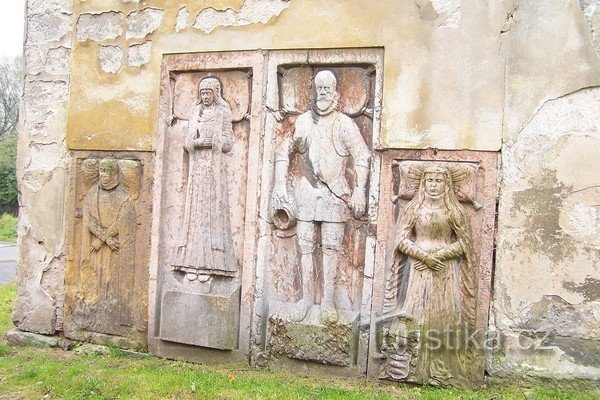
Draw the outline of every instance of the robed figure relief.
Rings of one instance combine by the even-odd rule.
[[[80,294],[88,307],[93,307],[92,329],[98,332],[114,335],[123,335],[123,327],[132,327],[137,317],[134,313],[135,303],[132,299],[134,295],[135,257],[135,239],[136,217],[134,205],[129,189],[120,182],[118,160],[111,158],[104,158],[98,163],[96,159],[85,160],[91,165],[91,173],[98,177],[97,183],[93,184],[85,196],[83,208],[83,225],[82,240]]]
[[[194,104],[190,112],[188,135],[184,150],[187,154],[187,184],[181,241],[176,251],[172,265],[174,270],[184,272],[186,281],[212,282],[214,276],[234,277],[238,269],[232,241],[227,182],[227,161],[224,154],[231,151],[233,142],[232,113],[229,104],[223,99],[220,81],[214,77],[206,77],[199,82],[199,101]]]
[[[385,291],[382,351],[387,358],[380,377],[395,380],[404,380],[425,384],[442,386],[461,385],[468,377],[469,350],[465,339],[474,328],[476,315],[476,278],[473,257],[473,248],[469,217],[457,197],[458,188],[453,180],[460,179],[460,170],[453,171],[442,164],[435,164],[419,170],[418,190],[412,199],[401,210],[394,240],[393,261],[387,278]]]

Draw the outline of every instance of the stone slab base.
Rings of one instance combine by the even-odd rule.
[[[15,346],[27,346],[45,348],[58,347],[60,339],[58,336],[50,336],[27,332],[14,328],[5,335],[5,339],[8,344]]]
[[[291,321],[289,317],[293,312],[295,304],[285,303],[272,303],[269,321],[269,338],[268,345],[272,355],[279,356],[286,356],[293,359],[311,361],[319,363],[347,367],[355,364],[356,355],[358,344],[358,329],[359,313],[346,310],[338,310],[339,318],[337,323],[324,325],[320,320],[320,306],[312,306],[304,320],[297,322]]]
[[[240,284],[232,282],[230,283],[220,282],[215,284],[210,293],[201,293],[200,288],[197,293],[190,288],[184,289],[173,289],[165,292],[162,301],[159,338],[163,340],[173,342],[224,350],[234,350],[238,348],[239,317],[240,301]]]

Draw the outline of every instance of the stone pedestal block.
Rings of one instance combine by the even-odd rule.
[[[239,313],[240,305],[240,284],[228,282],[216,287],[208,294],[175,289],[167,291],[164,295],[162,301],[160,328],[160,339],[179,343],[225,350],[233,350],[238,348]]]
[[[359,313],[346,310],[339,311],[339,320],[332,324],[324,324],[320,322],[320,306],[311,306],[306,318],[299,322],[289,321],[289,315],[293,313],[295,304],[283,303],[276,303],[269,319],[269,349],[274,356],[284,356],[294,359],[309,361],[345,367],[353,364],[357,354]]]

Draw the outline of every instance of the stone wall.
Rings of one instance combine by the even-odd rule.
[[[600,230],[598,159],[600,152],[600,41],[599,37],[600,5],[596,0],[536,1],[416,0],[412,2],[328,1],[326,7],[319,0],[190,0],[181,2],[108,0],[28,0],[18,167],[20,198],[18,293],[13,319],[19,329],[48,335],[63,331],[65,270],[78,268],[72,222],[82,211],[74,205],[84,200],[71,184],[78,173],[75,151],[112,152],[120,158],[148,160],[161,154],[160,132],[167,128],[182,131],[172,110],[160,102],[170,91],[163,60],[166,55],[265,50],[260,57],[267,66],[272,50],[303,49],[377,49],[383,52],[382,79],[374,110],[373,154],[390,149],[483,151],[499,154],[497,223],[489,331],[495,339],[486,354],[487,370],[492,380],[515,377],[581,380],[599,379],[600,305]],[[248,186],[256,189],[256,220],[246,233],[266,237],[270,225],[267,193],[257,189],[271,182],[276,134],[256,144],[257,155],[266,159],[247,168],[261,171]],[[258,134],[266,126],[275,130],[275,111],[269,102],[253,116],[268,121],[251,129]],[[162,235],[156,207],[161,207],[161,197],[155,191],[154,216],[137,214],[139,225],[153,223],[153,235]],[[146,260],[142,269],[150,275],[150,287],[156,286],[157,266]],[[244,279],[264,279],[259,265],[249,265]],[[154,173],[152,160],[144,164],[144,183]],[[259,284],[249,298],[252,302],[264,295]],[[377,207],[371,207],[370,222],[376,227]],[[260,326],[256,319],[246,324],[256,333]],[[254,95],[268,99],[269,93],[256,89]],[[149,302],[152,317],[155,293],[151,290]],[[307,50],[305,64],[317,63]],[[258,299],[252,313],[261,316]],[[365,270],[366,282],[371,282],[372,271]],[[191,60],[182,70],[196,68]],[[207,55],[206,65],[218,65]],[[140,280],[148,279],[144,272],[137,273]],[[246,344],[248,352],[257,343]],[[251,340],[261,342],[260,333]],[[228,68],[248,68],[231,64]]]

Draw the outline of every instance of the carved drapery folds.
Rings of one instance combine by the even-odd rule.
[[[65,335],[71,339],[90,340],[128,347],[145,347],[148,248],[149,242],[140,231],[140,225],[149,228],[150,222],[140,217],[149,210],[150,179],[152,170],[150,155],[144,153],[114,156],[107,153],[79,153],[75,160],[74,169],[78,172],[69,184],[74,197],[75,212],[71,217],[70,254],[66,277],[65,322]]]
[[[262,56],[257,52],[169,55],[164,59],[161,92],[161,115],[157,145],[157,165],[154,219],[156,232],[153,245],[149,348],[157,354],[190,360],[231,362],[245,360],[249,343],[249,307],[252,301],[251,280],[244,277],[245,273],[251,273],[255,238],[246,221],[255,221],[256,177],[248,166],[249,157],[258,157],[262,80]]]
[[[371,333],[381,339],[371,349],[373,364],[370,368],[370,375],[384,379],[442,386],[476,386],[483,380],[483,347],[486,329],[491,265],[491,242],[493,230],[495,172],[492,153],[458,152],[406,152],[387,159],[384,167],[389,204],[382,207],[380,223],[385,220],[386,228],[380,227],[379,234],[386,238],[385,247],[381,248],[379,260],[376,307]]]

